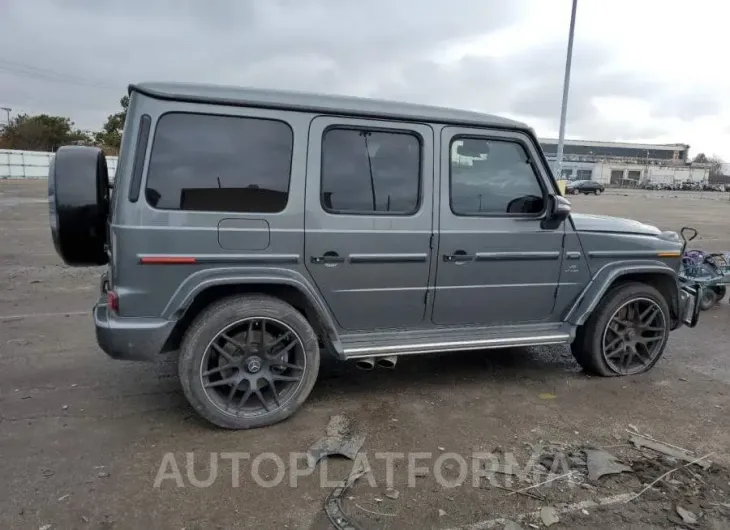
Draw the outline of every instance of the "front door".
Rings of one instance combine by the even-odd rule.
[[[440,227],[433,320],[437,325],[506,325],[542,322],[552,319],[561,267],[564,225],[554,230],[541,228],[541,221],[545,216],[548,190],[554,191],[552,183],[540,164],[535,145],[528,136],[517,132],[446,127],[441,132]]]
[[[430,244],[433,225],[433,130],[428,126],[387,121],[329,117],[314,118],[310,128],[306,191],[305,244],[306,266],[340,326],[346,330],[365,330],[414,327],[424,322],[431,256]]]

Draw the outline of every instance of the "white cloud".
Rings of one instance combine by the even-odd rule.
[[[109,113],[114,112],[129,82],[148,80],[190,80],[367,95],[482,110],[528,121],[542,137],[557,135],[571,0],[453,0],[445,10],[441,0],[219,0],[206,6],[198,0],[129,0],[123,3],[92,0],[9,1],[0,22],[0,104],[21,111],[70,115],[81,127],[98,128]],[[720,54],[730,14],[730,4],[713,0],[579,0],[567,132],[568,137],[605,140],[690,143],[694,152],[716,153],[730,161],[730,70],[724,67]]]

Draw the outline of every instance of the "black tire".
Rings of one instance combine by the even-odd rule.
[[[703,288],[702,295],[700,302],[700,308],[702,311],[706,311],[712,308],[718,301],[717,294],[713,287]]]
[[[725,285],[722,285],[718,286],[714,286],[713,289],[716,295],[716,302],[720,302],[726,295],[727,293],[727,289]]]
[[[580,366],[588,373],[606,377],[626,375],[635,375],[650,370],[662,356],[666,345],[671,325],[670,312],[667,302],[662,294],[652,286],[641,283],[626,283],[613,288],[608,291],[585,323],[578,328],[575,340],[571,346],[572,354]],[[615,313],[626,304],[637,300],[649,300],[660,308],[664,324],[663,332],[660,332],[661,340],[656,353],[648,364],[642,368],[628,374],[617,371],[607,360],[604,354],[603,342],[607,327]]]
[[[178,366],[178,373],[186,398],[199,415],[214,425],[229,429],[251,429],[275,424],[289,418],[308,397],[317,379],[320,362],[320,352],[317,337],[312,327],[301,313],[285,302],[277,298],[261,294],[230,297],[217,302],[198,316],[188,328],[182,344]],[[286,395],[280,405],[278,394],[276,409],[253,416],[240,416],[241,408],[233,414],[215,404],[204,387],[203,381],[206,353],[215,339],[229,327],[247,319],[264,319],[278,322],[295,335],[299,342],[304,368],[298,384],[290,394]]]
[[[599,196],[602,192],[602,190],[600,189],[596,189],[595,191],[595,195]]]
[[[77,146],[61,146],[54,155],[49,168],[48,185],[49,208],[51,232],[56,251],[66,264],[73,266],[95,266],[104,265],[109,261],[106,250],[107,236],[107,222],[110,200],[108,171],[105,157],[101,149],[95,147]]]

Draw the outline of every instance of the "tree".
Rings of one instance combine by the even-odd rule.
[[[126,95],[120,99],[121,111],[111,115],[107,118],[102,131],[96,133],[95,137],[97,144],[104,148],[119,151],[123,129],[129,103],[129,97]]]
[[[703,153],[697,154],[692,161],[694,163],[700,163],[709,165],[709,176],[710,178],[722,175],[724,162],[722,158],[717,155],[707,156]]]
[[[74,127],[74,123],[68,118],[43,114],[31,116],[26,114],[21,114],[10,120],[9,124],[0,132],[0,144],[3,148],[10,149],[55,152],[60,146],[72,144],[81,145],[92,145],[94,141],[90,133]]]

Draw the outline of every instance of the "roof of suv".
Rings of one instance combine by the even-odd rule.
[[[281,90],[213,85],[207,84],[160,82],[146,82],[128,86],[130,93],[134,90],[155,98],[213,104],[223,104],[318,112],[334,114],[386,118],[399,118],[411,121],[446,123],[485,127],[494,127],[525,130],[532,130],[526,124],[490,114],[441,107],[357,97]]]

